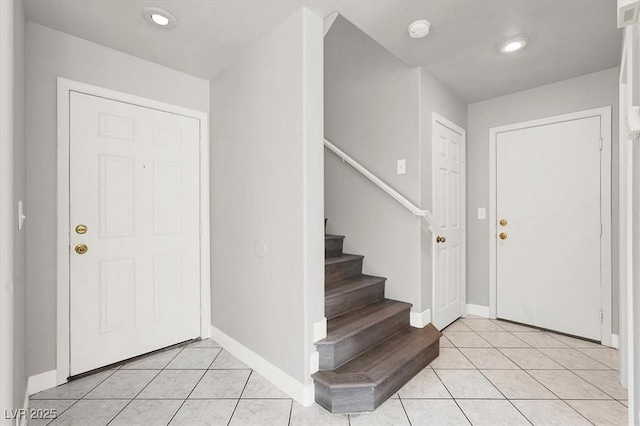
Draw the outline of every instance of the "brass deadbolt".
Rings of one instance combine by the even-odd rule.
[[[77,234],[84,234],[86,233],[88,229],[86,225],[80,224],[76,226],[75,230]]]
[[[502,240],[506,240],[507,238],[507,233],[503,232],[499,234],[499,238]]]
[[[84,244],[78,244],[75,248],[76,253],[81,254],[81,255],[86,253],[88,251],[88,247]]]
[[[499,222],[500,225],[502,226],[506,226],[507,224],[507,220],[505,219],[501,219]]]
[[[441,236],[437,236],[436,241],[438,243],[444,243],[446,240],[446,238]]]

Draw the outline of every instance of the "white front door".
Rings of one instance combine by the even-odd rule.
[[[597,340],[601,339],[601,165],[601,117],[594,116],[498,133],[496,141],[497,186],[496,190],[497,234],[497,317]]]
[[[199,158],[200,128],[198,119],[76,92],[70,92],[70,284],[70,374],[74,375],[200,336]]]
[[[432,146],[433,160],[433,209],[435,218],[440,228],[434,235],[434,265],[433,324],[440,330],[463,315],[465,304],[465,208],[465,131],[434,113]]]

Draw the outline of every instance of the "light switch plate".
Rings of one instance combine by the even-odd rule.
[[[486,219],[486,208],[478,208],[478,219]]]
[[[401,160],[397,160],[397,174],[401,175],[402,174],[406,174],[406,160],[404,159],[399,159]]]

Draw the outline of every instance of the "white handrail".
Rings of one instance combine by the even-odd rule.
[[[377,177],[351,157],[345,153],[326,139],[324,139],[324,145],[329,149],[339,156],[342,160],[350,165],[380,188],[394,199],[410,211],[414,216],[418,216],[424,218],[429,226],[429,230],[434,234],[439,228],[439,227],[432,213],[427,210],[422,210],[399,193]]]

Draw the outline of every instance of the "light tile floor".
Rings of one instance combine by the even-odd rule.
[[[278,426],[317,425],[321,426],[346,425],[491,425],[627,425],[627,391],[618,384],[618,351],[592,343],[500,321],[468,317],[457,321],[444,330],[440,357],[373,413],[333,415],[316,405],[306,408],[293,401],[269,382],[210,340],[194,343],[186,347],[169,350],[33,395],[30,401],[31,409],[56,409],[58,416],[55,420],[31,419],[29,425],[113,425],[130,426],[183,425]]]

